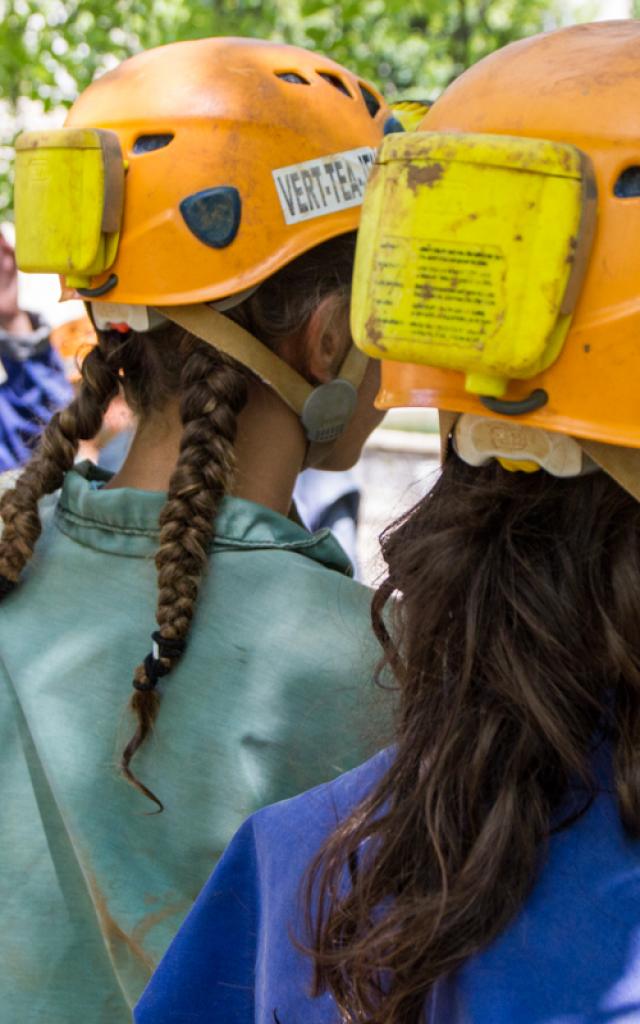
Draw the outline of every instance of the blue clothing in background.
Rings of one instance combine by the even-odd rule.
[[[0,329],[0,472],[22,465],[30,458],[35,443],[42,429],[56,410],[66,405],[73,396],[72,388],[66,379],[61,361],[49,343],[49,327],[35,314],[29,314],[34,328],[32,335],[17,336]]]
[[[293,496],[297,511],[303,523],[309,531],[314,532],[326,528],[330,529],[346,552],[353,566],[355,578],[360,578],[357,555],[357,533],[361,491],[357,467],[349,470],[337,472],[313,469],[306,469],[297,478]]]
[[[310,999],[311,966],[291,940],[291,933],[302,935],[299,891],[307,866],[329,832],[378,780],[389,762],[390,753],[382,753],[358,768],[315,790],[255,813],[239,830],[151,981],[135,1012],[136,1024],[340,1024],[337,1010],[329,995]],[[454,976],[436,985],[424,1019],[431,1024],[640,1024],[640,843],[628,840],[621,826],[608,785],[608,763],[602,773],[601,791],[589,810],[572,826],[553,835],[538,881],[518,917],[485,952],[471,959]]]
[[[124,429],[114,437],[100,450],[98,458],[98,464],[100,468],[114,474],[118,472],[122,466],[127,456],[133,437],[134,429]]]

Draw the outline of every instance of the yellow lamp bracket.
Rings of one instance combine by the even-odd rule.
[[[428,113],[432,105],[432,101],[424,99],[420,100],[408,99],[400,99],[390,104],[393,114],[400,122],[406,131],[413,131],[417,129]]]
[[[352,309],[352,329],[356,344],[371,356],[463,372],[466,390],[477,395],[491,410],[512,415],[532,411],[547,402],[547,394],[539,388],[523,401],[504,401],[510,379],[528,380],[553,363],[562,349],[586,271],[595,227],[597,191],[589,157],[572,145],[518,137],[450,133],[418,132],[388,137],[383,143],[365,195],[357,248]]]
[[[90,296],[107,293],[117,281],[113,273],[104,285],[90,289],[92,278],[107,271],[115,262],[119,241],[123,209],[125,168],[119,141],[114,132],[98,129],[67,129],[23,133],[16,141],[15,213],[16,223],[16,258],[19,269],[29,273],[54,273],[65,276],[67,286],[80,289]]]

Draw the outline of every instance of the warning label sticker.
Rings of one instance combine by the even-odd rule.
[[[430,346],[456,346],[481,351],[503,317],[504,301],[505,258],[500,249],[492,245],[386,237],[381,243],[374,271],[373,289],[379,322],[384,324],[385,336],[423,341]]]
[[[280,203],[286,223],[291,224],[321,216],[361,204],[367,179],[375,158],[376,150],[367,146],[277,169],[272,172]]]

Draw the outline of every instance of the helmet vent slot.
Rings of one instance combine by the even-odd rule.
[[[174,137],[172,133],[162,133],[160,134],[147,134],[138,136],[135,141],[132,150],[134,154],[142,154],[152,152],[168,146]]]
[[[377,97],[367,88],[361,83],[359,83],[359,87],[366,106],[369,113],[372,118],[374,119],[380,109],[381,104]]]
[[[293,84],[310,85],[309,81],[297,72],[278,72],[275,76],[285,81]]]
[[[614,195],[619,198],[636,198],[640,197],[640,166],[634,165],[625,169],[619,176],[614,187]]]
[[[352,99],[351,94],[347,87],[340,77],[335,74],[319,70],[318,75],[339,91]]]

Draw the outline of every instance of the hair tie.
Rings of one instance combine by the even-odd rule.
[[[158,680],[168,674],[171,670],[171,666],[166,666],[162,663],[162,659],[172,660],[181,656],[186,648],[186,641],[178,639],[170,639],[163,637],[159,631],[155,631],[152,635],[153,646],[151,651],[144,659],[144,667],[147,681],[143,682],[133,679],[132,687],[140,692],[149,692],[155,689]]]
[[[17,581],[12,580],[1,574],[0,575],[0,600],[12,592],[17,587]]]
[[[160,631],[154,631],[151,636],[153,643],[152,654],[155,659],[165,658],[166,659],[172,659],[180,657],[184,652],[186,648],[186,641],[179,639],[171,639],[163,637]]]

